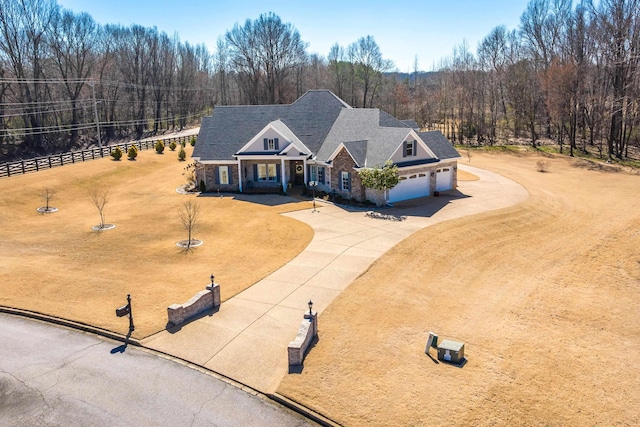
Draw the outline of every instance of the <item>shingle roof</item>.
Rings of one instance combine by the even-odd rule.
[[[314,90],[306,93],[292,104],[288,105],[240,106],[220,106],[214,107],[213,115],[203,118],[198,139],[192,157],[198,157],[202,160],[234,160],[233,155],[267,125],[271,122],[279,119],[300,139],[307,148],[313,152],[317,152],[339,114],[341,110],[351,108],[331,92],[327,90]]]
[[[317,160],[326,162],[340,145],[344,144],[360,167],[370,167],[381,166],[391,157],[412,130],[407,124],[378,109],[353,109],[328,90],[314,90],[308,92],[293,103],[288,105],[244,106],[216,106],[213,115],[203,118],[193,156],[202,160],[234,160],[234,154],[270,123],[293,141],[299,141],[314,154]],[[420,137],[439,159],[459,158],[460,155],[440,131],[417,132]]]
[[[318,153],[316,159],[322,161],[328,161],[340,144],[350,141],[367,141],[366,156],[360,167],[367,167],[382,166],[386,160],[390,158],[409,133],[410,129],[404,126],[392,127],[379,127],[381,117],[390,122],[389,115],[377,109],[346,109],[341,112]],[[400,123],[396,118],[395,122]]]
[[[419,130],[420,128],[420,127],[415,120],[411,119],[400,120],[403,123],[407,126],[415,130]]]
[[[436,130],[437,131],[417,132],[418,136],[423,140],[439,159],[449,159],[462,157],[460,155],[450,142],[441,132]]]
[[[359,141],[349,141],[344,143],[344,146],[350,154],[353,159],[358,167],[363,167],[366,162],[366,158],[368,141],[364,140]]]

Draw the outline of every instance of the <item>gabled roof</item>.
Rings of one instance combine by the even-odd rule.
[[[359,141],[349,141],[342,144],[349,153],[355,162],[358,167],[366,167],[366,158],[368,142],[369,141],[363,140]]]
[[[412,130],[378,109],[347,109],[342,110],[316,157],[320,161],[328,161],[340,144],[349,141],[367,141],[365,160],[359,165],[363,167],[383,166],[385,161],[390,158],[398,147]],[[394,121],[401,125],[397,127],[383,127],[379,126],[381,119],[388,122]]]
[[[416,162],[436,162],[440,159],[451,159],[461,157],[440,131],[417,132],[409,125],[378,109],[353,109],[329,90],[313,90],[306,93],[292,104],[286,105],[242,106],[216,106],[212,115],[203,118],[193,156],[202,160],[226,161],[235,159],[234,155],[243,147],[258,136],[260,132],[270,126],[293,143],[300,151],[314,155],[316,161],[329,162],[337,153],[338,148],[345,147],[359,167],[369,167],[382,166],[399,148],[406,139],[418,137],[437,158],[409,160],[398,165],[407,166]]]
[[[420,127],[415,120],[411,119],[400,120],[403,123],[407,126],[415,130],[419,130],[420,128]]]
[[[240,106],[216,106],[212,115],[203,118],[198,139],[201,143],[195,146],[193,156],[200,159],[233,160],[236,152],[254,137],[269,123],[278,120],[285,124],[311,152],[317,152],[321,146],[341,110],[352,109],[329,90],[313,90],[306,93],[292,104],[286,105]]]
[[[429,131],[425,132],[417,132],[418,135],[427,145],[439,159],[447,159],[460,158],[461,156],[446,137],[439,131]]]

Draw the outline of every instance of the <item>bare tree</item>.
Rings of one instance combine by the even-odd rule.
[[[70,143],[75,144],[78,138],[79,117],[82,106],[79,101],[80,96],[87,79],[92,72],[95,62],[95,49],[99,35],[98,26],[90,15],[84,13],[76,15],[72,11],[66,10],[60,11],[56,10],[49,32],[49,38],[54,60],[63,83],[63,85],[70,102],[71,114],[70,125],[71,129],[70,136]]]
[[[235,70],[239,85],[245,94],[247,101],[252,104],[266,103],[271,104],[288,102],[292,100],[287,91],[293,85],[289,78],[292,70],[305,61],[307,43],[302,41],[299,33],[292,24],[282,22],[278,16],[272,13],[262,15],[255,21],[247,20],[243,26],[237,24],[229,31],[225,35],[231,65]]]
[[[382,83],[382,73],[389,71],[393,66],[393,62],[389,60],[384,59],[378,45],[372,36],[368,35],[359,39],[351,45],[349,49],[353,54],[356,67],[356,74],[362,82],[362,90],[363,108],[370,107],[378,89]]]
[[[44,149],[45,140],[42,132],[48,123],[45,123],[46,116],[41,108],[33,108],[46,100],[47,93],[46,87],[41,80],[45,77],[45,65],[48,55],[46,39],[46,34],[58,7],[55,0],[0,0],[0,49],[6,56],[6,62],[14,77],[21,80],[17,84],[17,94],[18,102],[29,107],[24,110],[22,121],[28,144],[35,149]]]
[[[110,195],[110,191],[107,187],[98,185],[93,185],[89,190],[89,195],[93,204],[97,209],[99,213],[100,217],[100,223],[98,228],[101,229],[105,228],[105,217],[104,210],[109,200]]]
[[[56,192],[55,190],[49,187],[44,187],[40,195],[42,199],[45,203],[44,212],[48,212],[51,210],[50,205],[51,200],[53,199]]]
[[[188,234],[188,237],[186,249],[189,250],[193,242],[192,235],[193,232],[197,226],[199,221],[199,206],[194,200],[190,200],[184,203],[183,208],[179,213],[179,217],[183,226],[183,227]]]

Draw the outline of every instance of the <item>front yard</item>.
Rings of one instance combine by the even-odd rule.
[[[306,225],[278,214],[282,212],[311,207],[309,202],[268,205],[237,200],[230,196],[221,198],[210,195],[203,197],[178,194],[175,189],[186,182],[182,172],[188,162],[178,162],[176,152],[166,150],[161,156],[150,150],[140,152],[136,161],[102,159],[0,180],[0,305],[31,310],[86,323],[124,334],[128,328],[128,321],[115,316],[115,308],[125,304],[127,294],[131,294],[136,330],[132,336],[142,338],[166,328],[168,304],[184,302],[208,284],[212,272],[221,287],[223,301],[243,290],[296,256],[311,240],[314,231]],[[178,217],[184,201],[197,200],[200,210],[200,221],[192,237],[205,241],[203,245],[185,253],[175,243],[188,237]],[[100,216],[88,192],[98,183],[110,188],[110,197],[104,209],[106,223],[116,224],[116,229],[94,232],[91,227],[100,223]],[[41,214],[35,210],[45,204],[40,196],[46,186],[56,192],[49,205],[59,209],[57,213]],[[186,146],[189,157],[193,148]]]

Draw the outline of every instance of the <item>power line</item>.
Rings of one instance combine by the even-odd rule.
[[[70,132],[76,130],[92,129],[96,127],[95,123],[84,123],[75,125],[64,125],[44,126],[33,128],[7,129],[0,129],[0,137],[5,137],[9,136],[16,137],[38,135],[59,133],[62,132]],[[199,113],[189,114],[181,116],[177,116],[164,117],[157,119],[143,119],[123,121],[116,121],[100,122],[100,126],[129,126],[143,124],[153,123],[153,124],[197,117],[205,113],[201,112]]]

